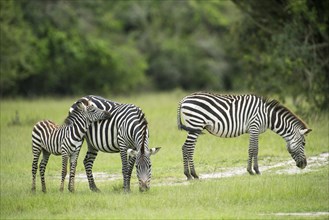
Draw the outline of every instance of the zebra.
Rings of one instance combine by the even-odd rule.
[[[270,100],[261,96],[246,94],[248,95],[224,95],[207,92],[198,92],[188,95],[179,102],[177,118],[178,129],[187,131],[188,133],[186,140],[182,147],[184,170],[187,179],[198,178],[194,166],[193,160],[195,145],[197,139],[204,129],[215,136],[228,138],[231,137],[236,137],[242,134],[250,133],[249,144],[249,154],[247,170],[252,176],[254,173],[260,174],[258,163],[258,139],[260,134],[270,129],[282,137],[287,142],[287,149],[296,163],[296,166],[302,169],[306,167],[307,163],[306,157],[304,151],[305,140],[304,135],[313,130],[306,127],[306,124],[288,109],[275,100]],[[252,169],[252,161],[254,165]]]
[[[32,151],[33,155],[32,170],[32,192],[36,192],[36,183],[35,183],[38,166],[39,157],[42,152],[43,156],[39,166],[42,186],[42,191],[46,192],[45,176],[44,175],[48,160],[51,154],[62,156],[62,173],[60,191],[63,191],[65,178],[67,173],[67,162],[70,157],[70,166],[69,191],[74,192],[74,180],[75,170],[80,149],[87,129],[92,122],[111,117],[110,113],[106,111],[98,109],[92,102],[87,99],[83,99],[78,101],[74,108],[69,114],[65,120],[63,125],[59,126],[49,120],[44,120],[37,123],[34,125],[32,133]]]
[[[139,189],[142,193],[150,188],[151,172],[151,163],[150,156],[156,154],[161,148],[148,148],[148,136],[149,138],[148,124],[144,114],[140,108],[132,104],[123,104],[111,101],[99,96],[89,95],[80,99],[90,99],[98,108],[109,111],[111,113],[112,117],[108,119],[95,122],[91,124],[86,134],[86,141],[88,145],[88,149],[84,160],[84,164],[90,190],[97,192],[100,191],[97,187],[94,180],[92,172],[93,163],[99,151],[107,153],[120,153],[122,165],[123,183],[124,192],[130,192],[130,181],[134,163],[136,167],[137,176],[139,183]],[[74,104],[70,110],[70,111],[75,106]]]

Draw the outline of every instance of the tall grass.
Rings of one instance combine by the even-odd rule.
[[[177,130],[176,119],[177,103],[187,93],[176,91],[177,92],[149,94],[127,97],[116,97],[112,99],[124,103],[133,103],[141,107],[146,115],[150,130],[150,146],[163,147],[158,154],[152,157],[152,187],[148,193],[139,193],[135,170],[132,177],[132,193],[124,194],[122,188],[122,180],[102,181],[96,178],[96,182],[102,193],[94,193],[89,190],[88,183],[84,181],[76,183],[76,193],[72,194],[66,190],[62,193],[59,192],[61,157],[50,156],[46,172],[47,194],[42,193],[38,175],[37,194],[30,193],[32,156],[31,149],[31,133],[33,125],[39,120],[50,119],[59,124],[63,122],[70,106],[79,97],[59,99],[49,98],[30,100],[18,99],[1,101],[1,146],[0,150],[1,174],[1,219],[15,218],[20,219],[96,218],[100,219],[109,218],[125,219],[138,218],[164,219],[235,218],[255,219],[276,218],[272,213],[281,212],[306,212],[329,211],[328,167],[324,166],[314,172],[291,175],[279,175],[265,172],[260,176],[245,175],[214,180],[201,180],[191,181],[187,184],[167,185],[168,179],[178,183],[187,183],[183,171],[181,147],[186,137],[186,132]],[[195,155],[195,165],[198,173],[216,172],[225,167],[246,167],[248,144],[248,135],[230,139],[217,138],[206,133],[198,139]],[[306,152],[307,156],[328,152],[328,114],[315,114],[306,121],[313,130],[306,139]],[[269,131],[260,136],[259,151],[260,169],[271,162],[292,160],[285,148],[285,142],[277,135]],[[121,175],[121,162],[118,154],[99,153],[94,166],[94,172],[103,172]],[[85,143],[79,156],[77,172],[84,173],[83,161],[86,151]]]

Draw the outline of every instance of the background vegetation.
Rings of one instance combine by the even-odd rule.
[[[1,219],[59,219],[63,218],[98,219],[178,219],[222,218],[231,219],[278,219],[273,213],[284,212],[328,212],[329,176],[328,166],[323,166],[314,171],[290,175],[265,172],[260,176],[241,175],[236,177],[186,182],[183,172],[181,148],[187,133],[178,131],[176,124],[177,104],[189,91],[204,90],[239,93],[250,92],[277,98],[294,111],[308,113],[308,117],[302,117],[313,130],[307,138],[305,151],[308,157],[328,151],[329,63],[329,1],[315,0],[252,0],[246,1],[148,0],[0,0],[0,67],[1,129],[0,144],[1,190],[0,209]],[[91,193],[86,181],[77,181],[75,194],[58,192],[61,158],[52,156],[49,161],[46,173],[48,194],[41,193],[39,180],[36,195],[30,193],[32,156],[31,149],[31,129],[36,122],[43,119],[49,119],[59,124],[65,119],[69,106],[81,96],[87,94],[101,95],[119,102],[136,104],[142,108],[148,119],[150,130],[150,146],[161,146],[161,151],[152,158],[152,189],[146,193],[139,193],[135,171],[132,178],[132,193],[128,195],[122,193],[122,179],[104,181],[95,178],[102,193]],[[195,155],[196,170],[200,174],[217,172],[226,167],[246,167],[248,135],[232,139],[220,139],[205,133],[198,140]],[[286,150],[284,140],[270,131],[260,136],[259,167],[292,159]],[[120,155],[100,153],[94,165],[94,171],[121,176]],[[77,173],[85,178],[82,162],[87,149],[84,144],[79,158]]]
[[[243,168],[244,172],[240,175],[232,177],[215,179],[204,179],[188,182],[183,172],[181,147],[186,137],[186,132],[177,130],[176,119],[176,110],[178,101],[189,93],[180,91],[162,93],[152,93],[130,96],[113,96],[113,100],[124,103],[134,103],[142,108],[149,122],[151,147],[162,147],[158,154],[152,156],[152,178],[150,192],[140,193],[138,189],[138,180],[134,169],[131,182],[132,192],[128,195],[123,193],[120,158],[119,154],[99,153],[93,168],[94,172],[118,176],[115,180],[102,178],[96,175],[96,182],[102,193],[94,193],[89,190],[83,165],[83,160],[87,150],[86,144],[83,145],[78,161],[75,193],[69,193],[67,189],[68,180],[65,184],[65,191],[60,194],[61,157],[51,156],[46,171],[47,194],[42,193],[39,172],[37,178],[37,191],[34,195],[30,191],[32,178],[31,173],[32,156],[31,147],[31,131],[34,124],[41,119],[49,119],[59,124],[63,122],[70,105],[80,97],[60,98],[17,99],[5,100],[1,103],[0,176],[1,180],[0,219],[7,219],[281,219],[328,219],[329,169],[328,164],[317,168],[310,164],[306,169],[289,175],[266,171],[265,167],[282,162],[293,161],[286,149],[284,140],[270,130],[259,137],[259,164],[262,176],[250,176],[246,171],[249,135],[243,135],[237,138],[219,138],[206,133],[198,139],[195,154],[195,165],[199,175],[221,172],[226,168]],[[328,151],[328,113],[316,114],[306,121],[313,130],[306,138],[305,154],[308,158]],[[276,216],[275,213],[304,213],[306,212],[328,212],[323,216]],[[294,163],[282,167],[289,169],[295,168]],[[293,108],[290,100],[287,106]]]
[[[301,107],[305,110],[327,109],[329,104],[329,60],[328,29],[329,1],[314,0],[228,1],[217,1],[177,0],[154,1],[60,0],[6,0],[0,2],[1,54],[0,78],[1,97],[53,95],[115,94],[132,93],[138,91],[167,90],[178,88],[189,90],[244,91],[279,97],[283,100],[288,96],[293,98],[294,105]]]

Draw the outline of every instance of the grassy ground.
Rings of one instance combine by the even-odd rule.
[[[122,180],[105,181],[95,180],[102,193],[93,193],[89,191],[87,181],[76,182],[76,193],[72,194],[66,190],[62,193],[59,192],[61,161],[60,157],[51,156],[47,167],[46,176],[48,194],[42,194],[39,176],[37,178],[37,194],[30,194],[32,157],[31,148],[31,133],[33,125],[39,120],[49,119],[61,125],[67,113],[69,107],[78,97],[61,99],[57,98],[29,100],[19,99],[1,101],[1,146],[0,150],[1,168],[1,219],[37,219],[72,218],[76,219],[105,218],[129,219],[133,218],[182,219],[218,218],[267,219],[287,218],[273,215],[275,213],[329,212],[329,166],[324,166],[316,171],[291,175],[279,175],[266,172],[259,176],[244,175],[221,179],[192,181],[187,185],[167,185],[168,180],[177,180],[180,184],[185,182],[182,163],[181,147],[186,137],[186,132],[178,131],[176,125],[177,103],[186,93],[177,91],[169,93],[148,94],[129,97],[115,97],[114,100],[125,103],[133,103],[141,107],[147,116],[150,128],[150,147],[161,146],[161,151],[152,158],[153,167],[152,188],[148,193],[139,193],[135,171],[132,178],[132,193],[127,195],[122,192]],[[197,173],[207,173],[216,172],[225,167],[246,167],[248,144],[248,135],[230,139],[222,139],[206,134],[198,139],[195,155]],[[315,114],[306,121],[313,130],[306,139],[306,156],[312,156],[328,151],[328,114]],[[277,135],[269,131],[260,136],[259,151],[259,162],[260,170],[269,163],[292,160],[285,148],[285,142]],[[94,172],[104,172],[112,174],[121,174],[121,162],[118,154],[99,153],[94,166]],[[81,150],[77,170],[78,174],[84,172],[82,161],[86,151],[86,145]],[[311,218],[329,218],[325,215]],[[300,216],[288,216],[288,218],[300,218]]]

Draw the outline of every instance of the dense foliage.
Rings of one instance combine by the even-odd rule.
[[[276,94],[280,95],[282,100],[287,95],[292,96],[296,105],[304,107],[326,109],[329,105],[329,32],[328,28],[329,16],[329,1],[325,1],[317,0],[313,1],[303,0],[260,1],[256,0],[244,1],[234,0],[235,4],[243,11],[246,19],[241,20],[236,25],[232,36],[234,40],[233,46],[233,50],[234,55],[240,62],[239,68],[244,71],[237,71],[240,75],[240,80],[234,81],[246,86],[247,88],[264,93]],[[303,105],[308,102],[308,106]]]
[[[96,94],[123,93],[155,89],[166,90],[176,88],[195,90],[248,91],[256,93],[284,96],[290,95],[299,106],[306,103],[309,107],[328,108],[329,78],[328,1],[295,0],[210,1],[184,0],[147,1],[67,0],[7,0],[1,2],[0,26],[1,30],[1,81],[1,96],[52,94]]]

